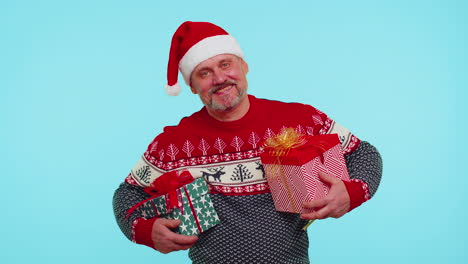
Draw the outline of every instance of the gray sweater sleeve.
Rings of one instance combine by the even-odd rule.
[[[128,239],[132,240],[132,224],[134,220],[140,217],[143,217],[139,211],[135,210],[130,217],[127,218],[126,211],[132,207],[136,204],[150,197],[143,189],[142,187],[132,185],[124,182],[117,188],[114,194],[113,199],[113,208],[117,223],[121,230],[125,235]]]
[[[369,193],[371,197],[375,194],[380,183],[382,175],[382,160],[380,155],[376,148],[369,143],[365,141],[361,141],[357,149],[353,152],[345,156],[345,160],[347,165],[349,174],[351,179],[358,179],[363,181],[367,183],[369,188]]]

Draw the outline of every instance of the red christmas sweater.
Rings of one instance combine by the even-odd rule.
[[[230,122],[223,122],[212,118],[204,108],[188,117],[183,118],[178,125],[165,127],[163,132],[152,141],[147,150],[132,170],[126,179],[127,183],[143,187],[147,187],[157,178],[168,171],[175,170],[188,170],[195,178],[203,177],[207,180],[211,194],[218,194],[226,196],[240,196],[260,194],[270,192],[259,157],[263,150],[262,145],[265,139],[280,133],[281,129],[291,127],[301,134],[315,135],[337,133],[339,137],[345,155],[352,153],[359,146],[360,140],[325,114],[311,106],[298,103],[287,103],[262,99],[249,95],[250,107],[248,113],[241,119]],[[151,232],[152,225],[155,219],[147,219],[140,217],[133,222],[132,229],[133,242],[144,244],[152,247]],[[370,198],[366,183],[360,180],[352,180],[348,182],[344,182],[351,200],[351,210]]]

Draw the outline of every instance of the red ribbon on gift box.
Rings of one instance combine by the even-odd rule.
[[[165,195],[166,205],[167,212],[175,208],[179,208],[183,212],[183,201],[181,193],[179,189],[183,186],[190,183],[194,180],[193,176],[187,171],[185,170],[180,172],[174,171],[169,172],[165,173],[159,177],[148,187],[144,188],[145,192],[151,195],[151,197],[142,201],[138,203],[132,207],[127,211],[127,218],[140,206],[148,201],[160,196]]]
[[[164,174],[157,178],[150,186],[145,188],[145,192],[151,195],[156,196],[166,195],[166,207],[168,211],[172,210],[174,208],[182,208],[183,204],[182,197],[179,188],[185,185],[190,183],[194,180],[191,174],[187,171],[183,171],[178,174],[175,170]]]
[[[324,161],[323,153],[340,143],[337,134],[331,134],[311,136],[305,135],[300,135],[300,142],[299,144],[288,142],[290,141],[294,142],[298,140],[297,135],[295,135],[290,131],[286,131],[294,136],[289,141],[288,135],[277,135],[282,136],[281,140],[278,142],[277,138],[273,138],[270,142],[266,141],[265,148],[266,152],[262,156],[262,163],[277,163],[277,157],[280,156],[282,165],[300,165],[318,156],[322,164]],[[272,143],[274,144],[267,144]]]

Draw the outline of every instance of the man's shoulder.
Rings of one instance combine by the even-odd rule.
[[[200,110],[196,112],[195,112],[189,116],[184,117],[175,125],[170,125],[166,126],[163,128],[163,132],[160,134],[165,134],[168,136],[175,136],[182,132],[185,134],[192,129],[193,129],[194,124],[195,125],[203,119],[203,112],[204,108]]]
[[[198,119],[199,112],[196,112],[191,115],[182,118],[177,125],[173,125],[165,126],[162,132],[156,135],[148,146],[145,155],[147,158],[152,157],[158,160],[162,160],[166,152],[172,152],[175,156],[175,154],[183,149],[176,149],[183,145],[184,141],[190,136],[190,131],[192,131],[193,127],[192,123],[196,122],[197,117]]]
[[[312,106],[307,104],[296,102],[289,102],[281,101],[273,99],[258,98],[254,96],[251,95],[252,100],[260,107],[264,108],[275,109],[280,110],[285,108],[294,109],[302,109],[304,110],[311,109],[309,110],[316,109]]]

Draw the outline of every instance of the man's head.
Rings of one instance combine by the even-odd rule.
[[[211,23],[205,22],[194,22],[188,21],[181,24],[174,34],[172,39],[169,57],[167,77],[168,81],[166,88],[167,93],[171,95],[177,95],[180,90],[180,86],[177,81],[178,77],[178,71],[179,69],[186,83],[190,85],[190,78],[194,69],[202,62],[218,55],[225,54],[231,54],[243,58],[243,53],[236,40],[223,29]]]
[[[247,96],[247,84],[246,75],[248,71],[248,64],[241,58],[231,54],[220,54],[205,60],[197,65],[191,74],[190,80],[191,90],[194,94],[198,94],[201,100],[210,112],[216,111],[219,112],[226,111],[230,111],[238,107],[241,103],[245,103]]]

